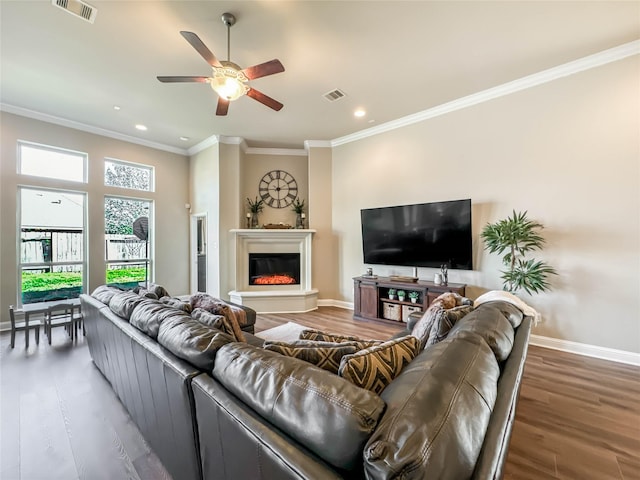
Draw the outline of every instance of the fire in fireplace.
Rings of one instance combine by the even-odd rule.
[[[250,285],[291,285],[300,284],[300,253],[249,253],[249,281]]]

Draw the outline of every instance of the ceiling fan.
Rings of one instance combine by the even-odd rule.
[[[283,108],[283,104],[255,89],[248,85],[248,81],[285,71],[284,67],[279,60],[275,59],[264,63],[243,69],[236,64],[230,61],[230,27],[237,23],[234,15],[230,13],[224,13],[221,18],[223,23],[227,26],[227,61],[219,61],[196,34],[188,31],[181,31],[180,33],[213,69],[212,76],[157,76],[158,80],[163,83],[188,82],[209,83],[212,88],[219,96],[215,115],[223,116],[228,114],[229,102],[246,95],[277,111]]]

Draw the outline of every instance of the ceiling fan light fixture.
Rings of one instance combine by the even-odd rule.
[[[217,93],[219,97],[231,101],[238,99],[249,91],[249,86],[245,83],[249,80],[241,71],[233,66],[224,66],[222,67],[213,67],[213,74],[209,81],[212,89]]]

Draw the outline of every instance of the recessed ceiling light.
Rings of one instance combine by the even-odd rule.
[[[359,117],[364,117],[366,115],[366,111],[363,109],[358,109],[354,112],[354,116]]]
[[[182,141],[188,141],[189,139],[189,137],[183,136],[182,136],[178,138]]]
[[[117,105],[115,105],[114,104],[113,109],[117,111],[121,110],[121,107]]]
[[[141,124],[137,124],[136,126],[135,124],[135,128],[142,131],[146,131],[147,129],[147,127],[146,126]]]

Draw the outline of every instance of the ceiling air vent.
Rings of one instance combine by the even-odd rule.
[[[340,90],[339,89],[335,89],[331,91],[324,94],[323,96],[326,100],[330,102],[334,102],[346,96],[346,94]]]
[[[97,9],[86,3],[80,0],[52,0],[52,5],[56,6],[93,24],[97,13]]]

